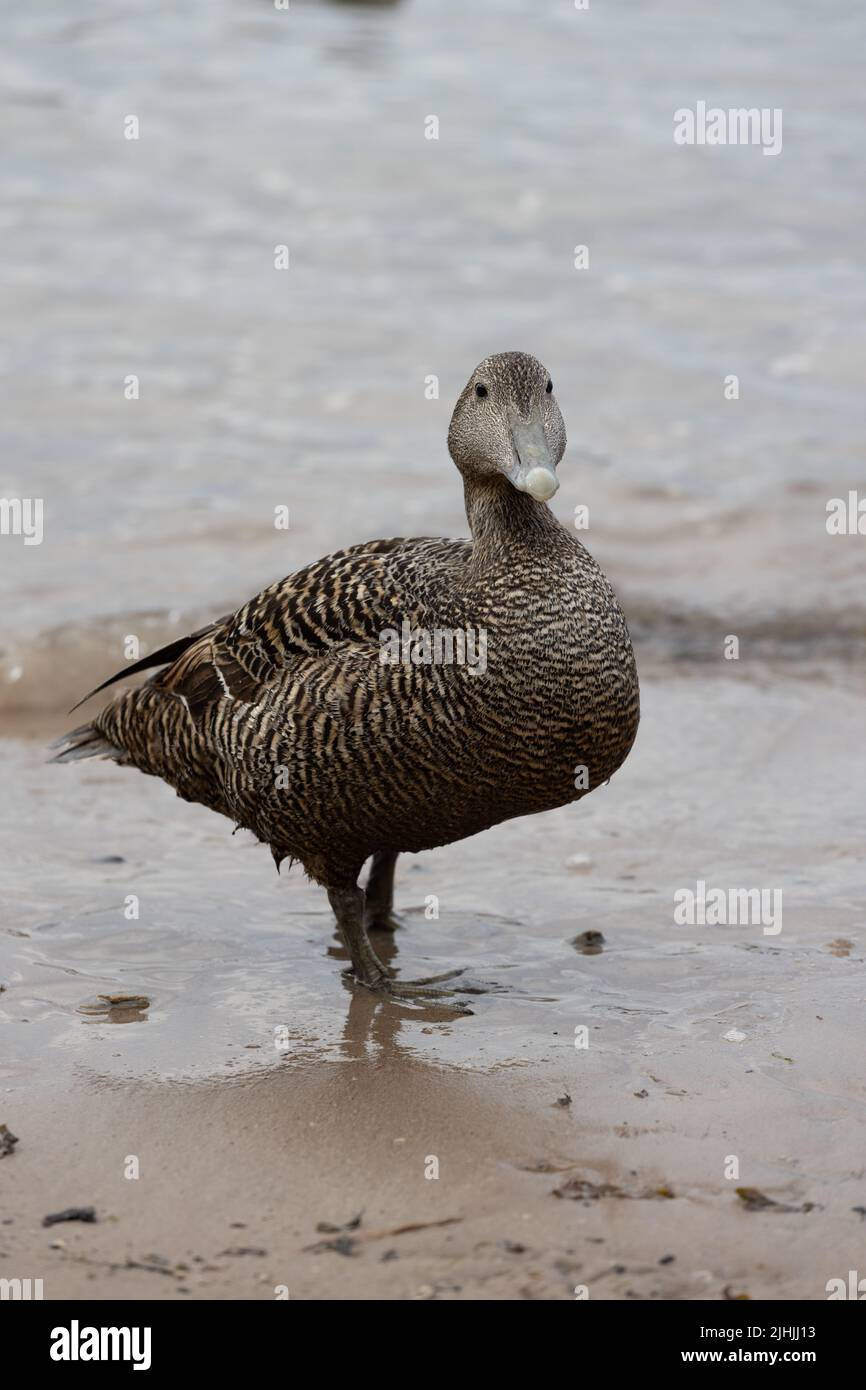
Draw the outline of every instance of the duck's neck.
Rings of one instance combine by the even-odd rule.
[[[482,569],[506,555],[547,548],[556,534],[562,529],[547,505],[519,492],[503,476],[499,475],[484,479],[464,478],[464,489],[466,513],[474,543],[475,567]]]

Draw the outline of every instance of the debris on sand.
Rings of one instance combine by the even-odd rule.
[[[385,1236],[412,1233],[428,1229],[443,1227],[462,1222],[464,1218],[460,1216],[425,1222],[414,1222],[399,1226],[383,1232],[370,1233],[368,1239],[380,1239]]]
[[[341,1225],[326,1221],[318,1222],[315,1229],[320,1233],[330,1235],[331,1239],[317,1242],[305,1248],[308,1252],[319,1253],[331,1251],[350,1258],[357,1253],[358,1238],[351,1234],[360,1227],[363,1215],[362,1210],[347,1222]]]
[[[757,1188],[747,1187],[736,1188],[736,1194],[747,1210],[752,1212],[765,1211],[792,1213],[807,1213],[815,1208],[815,1203],[806,1202],[798,1206],[782,1203],[768,1197]]]
[[[628,1191],[615,1184],[606,1182],[598,1183],[584,1177],[572,1177],[557,1188],[553,1189],[553,1195],[559,1198],[585,1202],[608,1198],[643,1200],[664,1199],[673,1199],[676,1194],[666,1185],[634,1191]]]
[[[179,1278],[180,1276],[165,1257],[157,1255],[148,1255],[139,1260],[128,1258],[123,1265],[110,1265],[112,1271],[120,1269],[131,1269],[162,1274],[174,1278]]]
[[[83,1001],[78,1007],[78,1012],[90,1015],[132,1014],[144,1011],[150,1007],[151,1000],[147,996],[118,993],[113,994],[99,994],[93,999]]]
[[[841,958],[848,957],[855,944],[851,941],[845,938],[839,937],[828,943],[827,948],[834,957]]]
[[[602,952],[605,940],[602,932],[597,930],[588,930],[579,934],[572,939],[571,944],[576,950],[585,955],[594,955]]]
[[[559,1187],[553,1190],[553,1195],[557,1197],[572,1200],[596,1200],[602,1197],[623,1197],[627,1195],[618,1187],[614,1184],[606,1183],[595,1183],[589,1179],[577,1177],[572,1177]]]
[[[331,1239],[318,1242],[311,1246],[305,1247],[306,1252],[321,1253],[332,1251],[347,1257],[351,1257],[357,1254],[358,1239],[348,1235],[340,1235]]]
[[[356,1230],[360,1227],[363,1215],[363,1210],[344,1224],[335,1224],[325,1221],[321,1221],[317,1223],[316,1228],[317,1232],[328,1234],[337,1234]]]
[[[347,1256],[355,1255],[357,1246],[399,1235],[452,1225],[462,1222],[464,1218],[460,1216],[425,1222],[413,1222],[385,1230],[367,1232],[362,1236],[357,1237],[347,1233],[360,1226],[361,1214],[342,1227],[334,1227],[329,1223],[321,1222],[316,1226],[317,1231],[334,1233],[332,1239],[318,1242],[310,1246],[304,1247],[304,1251],[310,1253],[320,1253],[331,1251]]]
[[[735,1190],[738,1197],[749,1211],[756,1211],[778,1208],[780,1205],[755,1188],[740,1187]]]
[[[539,1159],[530,1163],[524,1164],[516,1164],[518,1171],[543,1174],[572,1172],[574,1163],[566,1163],[558,1164],[546,1159]]]
[[[15,1145],[20,1141],[8,1128],[5,1124],[0,1124],[0,1158],[13,1154]]]
[[[80,1221],[86,1223],[95,1223],[97,1219],[94,1207],[70,1207],[59,1212],[47,1215],[43,1219],[42,1226],[47,1227],[64,1222]]]

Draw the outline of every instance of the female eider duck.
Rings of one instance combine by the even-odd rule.
[[[626,622],[609,583],[583,545],[549,510],[567,437],[546,368],[526,353],[510,352],[489,356],[477,367],[456,403],[448,433],[449,454],[462,475],[471,540],[428,538],[379,540],[334,553],[268,588],[236,612],[154,653],[99,686],[152,666],[165,668],[63,739],[58,762],[100,755],[164,779],[185,799],[204,804],[236,821],[270,846],[275,860],[300,860],[309,876],[326,888],[358,984],[398,999],[445,995],[447,975],[408,983],[391,978],[370,945],[369,928],[396,926],[392,908],[394,868],[399,852],[414,853],[463,839],[500,822],[562,806],[605,783],[623,762],[635,738],[639,717],[638,678]],[[372,858],[365,889],[358,876]]]

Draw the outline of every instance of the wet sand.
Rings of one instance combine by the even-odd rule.
[[[322,895],[296,870],[278,881],[266,851],[156,782],[108,765],[45,767],[41,746],[11,739],[3,747],[8,790],[1,829],[19,871],[5,893],[0,959],[6,1044],[0,1074],[0,1118],[20,1139],[1,1165],[0,1277],[43,1277],[46,1297],[272,1298],[283,1285],[294,1298],[570,1299],[579,1285],[593,1298],[824,1298],[826,1281],[862,1266],[864,1238],[862,1012],[864,999],[862,802],[864,698],[842,680],[798,680],[774,669],[744,675],[727,663],[712,676],[644,680],[644,723],[633,755],[610,785],[576,807],[508,825],[401,865],[397,899],[407,918],[392,960],[406,976],[458,966],[492,991],[472,997],[472,1017],[384,1003],[348,983]],[[780,886],[784,893],[783,928],[674,925],[673,892],[703,879],[712,886]],[[107,993],[145,996],[151,1004],[110,1021],[80,1008]],[[94,1205],[98,1222],[41,1227],[44,1214],[77,1205]],[[570,943],[583,932],[602,931],[603,950],[585,954]],[[751,1211],[735,1189],[755,1188],[778,1206]],[[439,921],[423,916],[429,893],[440,895]],[[137,894],[140,918],[126,922],[122,905]],[[123,1177],[129,1156],[138,1157],[140,1177]],[[580,1026],[589,1028],[587,1049],[573,1045]],[[724,1176],[732,1155],[739,1159],[739,1178]]]

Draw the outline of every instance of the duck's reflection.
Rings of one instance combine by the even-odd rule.
[[[399,1037],[403,1023],[443,1024],[471,1016],[471,1010],[447,1000],[411,1002],[387,998],[357,983],[346,969],[343,975],[343,987],[349,994],[349,1004],[342,1036],[342,1052],[349,1058],[368,1058],[371,1046],[379,1052],[383,1061],[408,1054],[406,1049],[400,1046]],[[394,932],[374,929],[370,934],[374,938],[376,952],[383,965],[389,969],[395,968],[399,957],[398,941]],[[333,943],[328,948],[328,957],[349,966],[349,954],[335,930]]]

